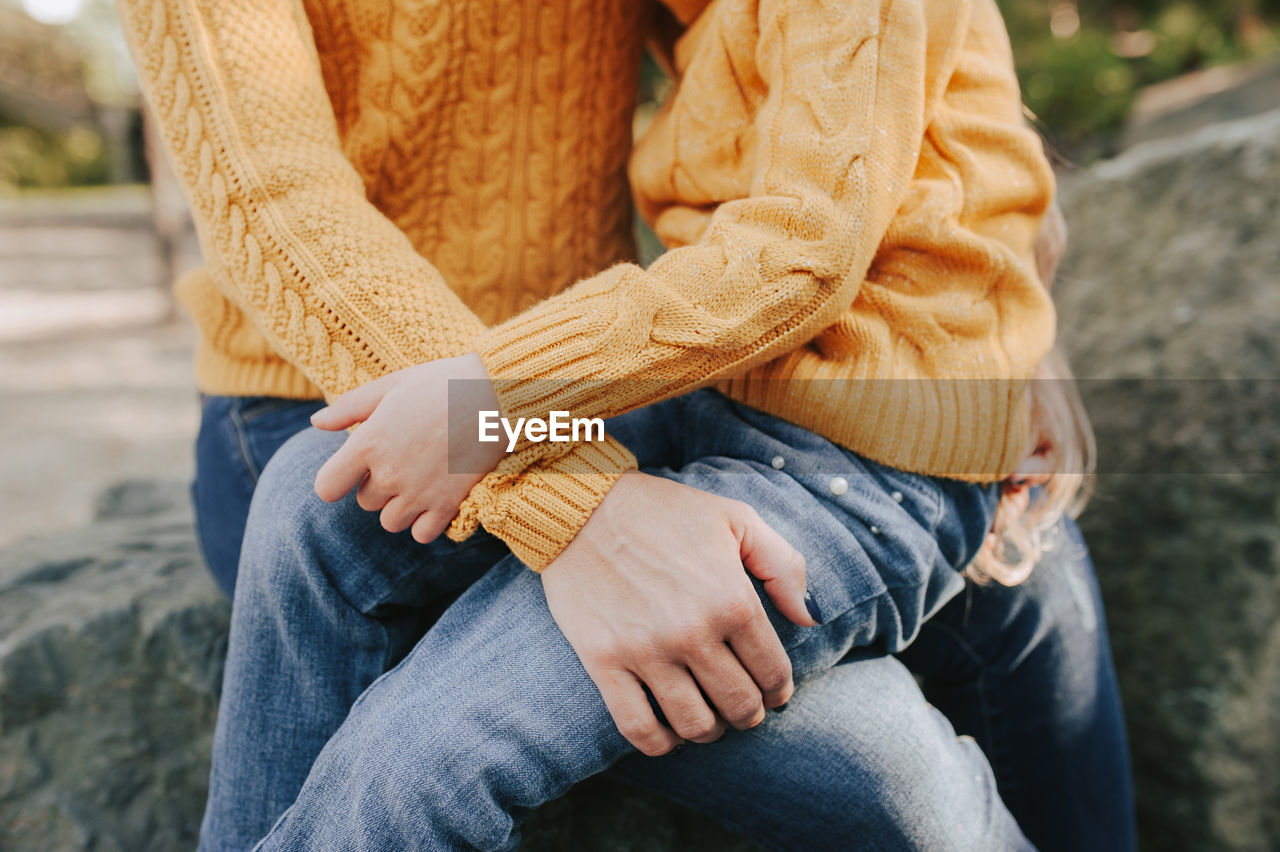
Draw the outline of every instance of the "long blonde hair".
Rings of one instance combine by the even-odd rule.
[[[1096,468],[1096,439],[1067,360],[1057,347],[1040,364],[1031,383],[1031,418],[1036,440],[1033,457],[1043,468],[1024,479],[1017,474],[1001,483],[1002,493],[992,528],[982,549],[965,573],[977,582],[993,581],[1012,586],[1026,579],[1043,554],[1056,545],[1056,534],[1062,517],[1078,518],[1092,494]],[[1050,289],[1066,245],[1066,225],[1061,212],[1055,203],[1046,217],[1036,244],[1036,261],[1042,282]]]

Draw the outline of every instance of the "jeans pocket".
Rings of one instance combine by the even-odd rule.
[[[236,398],[230,410],[230,418],[234,427],[240,451],[255,483],[269,460],[288,439],[309,426],[311,415],[325,404],[319,400],[301,400],[264,396]]]

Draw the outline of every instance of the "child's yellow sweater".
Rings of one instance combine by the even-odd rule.
[[[393,369],[478,350],[496,381],[507,416],[544,415],[554,409],[606,417],[708,384],[876,460],[909,470],[976,481],[1009,473],[1027,448],[1029,429],[1024,383],[1053,341],[1053,310],[1034,273],[1033,242],[1053,181],[1037,139],[1024,127],[1006,34],[993,0],[672,0],[663,7],[626,0],[118,0],[147,94],[193,204],[208,267],[180,282],[180,295],[201,329],[197,381],[206,393],[330,398]],[[630,453],[611,439],[597,443],[528,445],[474,488],[449,533],[462,538],[482,523],[535,569],[548,563],[580,528],[619,473],[635,465]],[[672,52],[678,87],[633,151],[631,135],[637,74],[645,37],[673,16],[682,32]],[[670,250],[646,270],[632,263],[631,197]]]

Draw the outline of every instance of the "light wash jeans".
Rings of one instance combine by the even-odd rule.
[[[974,639],[967,616],[953,629],[932,615],[966,585],[957,573],[983,538],[993,505],[993,491],[906,474],[867,462],[798,427],[702,392],[618,418],[609,426],[651,472],[749,503],[808,558],[811,590],[824,612],[824,626],[804,631],[766,607],[793,660],[800,687],[787,709],[750,732],[732,731],[720,742],[654,760],[635,755],[617,732],[595,689],[548,613],[539,581],[490,537],[424,547],[385,532],[350,499],[329,507],[310,492],[314,474],[343,438],[307,430],[282,449],[257,486],[242,558],[202,847],[247,849],[275,823],[263,849],[514,849],[520,818],[576,781],[605,769],[703,810],[773,848],[821,849],[862,848],[1014,849],[1030,847],[1001,800],[984,754],[927,702],[905,666],[894,657],[918,636],[924,684],[961,710],[999,697],[1002,678],[1033,684],[1023,663],[1047,651],[1060,666],[1072,655],[1043,630],[1044,608],[1004,605],[1002,628],[1023,643],[1012,650],[994,634],[958,653],[955,638]],[[1071,703],[1071,725],[1054,743],[1104,731],[1108,793],[1128,795],[1123,742],[1105,642],[1098,657],[1096,590],[1088,572],[1059,587],[1055,599],[1092,618],[1085,655],[1073,664],[1111,692]],[[1110,842],[1093,848],[1131,848],[1126,807],[1100,816]],[[843,496],[829,489],[835,475],[850,483]],[[967,696],[958,687],[977,681],[984,695]],[[775,454],[787,459],[784,471],[771,468]],[[1020,754],[1013,754],[1006,771],[1018,772]]]

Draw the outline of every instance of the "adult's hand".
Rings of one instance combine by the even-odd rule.
[[[453,459],[449,458],[451,429],[462,435],[476,435],[478,411],[499,409],[489,376],[478,354],[469,355],[432,361],[397,371],[342,395],[312,417],[312,425],[323,430],[339,430],[362,424],[316,474],[316,493],[327,502],[338,501],[358,485],[357,502],[364,510],[381,512],[381,525],[391,533],[411,529],[414,539],[425,544],[442,534],[475,484],[505,455],[500,443],[460,442]],[[460,381],[452,400],[449,394],[449,382]]]
[[[551,613],[600,691],[620,733],[640,751],[653,757],[667,752],[685,740],[707,743],[720,737],[727,723],[743,730],[762,722],[766,710],[786,703],[794,689],[790,661],[746,572],[760,579],[775,606],[794,623],[807,627],[818,624],[808,610],[804,558],[747,505],[642,473],[622,475],[572,542],[541,574]],[[650,689],[670,727],[661,725],[642,688]]]

